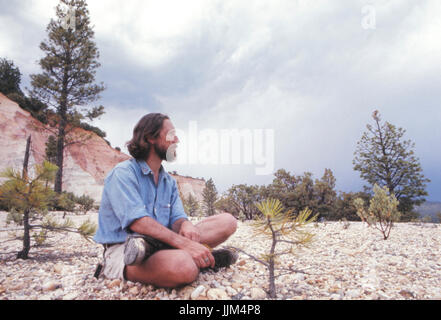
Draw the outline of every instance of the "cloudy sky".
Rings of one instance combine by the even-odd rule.
[[[107,113],[94,123],[104,130],[113,147],[123,147],[140,117],[151,112],[162,112],[170,116],[176,128],[190,134],[191,124],[196,124],[198,132],[210,132],[199,144],[198,152],[210,153],[224,129],[236,129],[252,133],[254,152],[250,162],[220,164],[208,163],[164,164],[168,170],[196,177],[213,178],[220,192],[235,184],[266,184],[272,182],[273,174],[257,174],[257,168],[273,166],[271,173],[282,167],[293,173],[313,172],[315,178],[321,178],[325,168],[331,168],[337,180],[337,189],[343,191],[360,191],[364,183],[353,169],[352,161],[356,145],[368,123],[372,123],[371,114],[377,108],[383,119],[407,130],[405,138],[413,141],[425,175],[433,181],[428,184],[429,200],[441,201],[441,89],[441,40],[441,0],[308,1],[304,0],[239,1],[219,0],[182,1],[106,0],[88,0],[89,8],[102,63],[96,79],[104,82],[107,88],[99,102],[105,106]],[[56,0],[0,0],[0,56],[13,60],[23,73],[22,86],[29,86],[29,74],[41,72],[37,60],[43,56],[38,44],[46,37],[46,26],[55,14]],[[273,148],[270,135],[260,150],[266,161],[257,158],[255,129],[263,129],[263,134],[273,132]],[[177,155],[193,152],[188,143],[181,140]]]

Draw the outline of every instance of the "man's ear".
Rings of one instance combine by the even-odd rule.
[[[146,138],[145,141],[151,145],[153,145],[156,139],[150,138]]]

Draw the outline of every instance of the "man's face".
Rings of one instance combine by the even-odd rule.
[[[163,126],[159,136],[153,143],[153,147],[155,151],[161,160],[165,160],[171,162],[175,160],[177,156],[176,151],[177,144],[179,140],[175,133],[175,129],[172,123],[169,119],[164,119]]]

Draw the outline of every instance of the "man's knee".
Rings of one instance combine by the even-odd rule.
[[[195,263],[190,254],[185,251],[181,250],[177,250],[169,264],[169,270],[174,273],[176,278],[183,284],[187,284],[192,282],[196,280],[199,274],[199,270]]]
[[[229,236],[233,234],[236,231],[237,227],[237,219],[232,215],[228,213],[224,213],[219,215],[222,220],[222,224],[220,225],[224,226],[226,235]]]

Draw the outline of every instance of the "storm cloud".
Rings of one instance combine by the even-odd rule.
[[[105,82],[107,88],[100,101],[108,112],[94,123],[107,132],[107,140],[124,150],[124,143],[129,140],[134,126],[141,116],[150,112],[163,112],[170,116],[176,128],[188,131],[189,121],[196,121],[200,129],[270,129],[274,130],[274,172],[281,167],[297,175],[309,170],[318,179],[326,168],[332,169],[337,179],[337,190],[358,192],[364,183],[352,168],[353,153],[357,142],[371,119],[371,113],[378,108],[383,119],[407,130],[406,138],[414,141],[425,175],[433,181],[428,186],[429,200],[441,200],[441,172],[439,164],[441,135],[440,122],[441,44],[439,40],[441,3],[437,0],[377,1],[252,1],[134,1],[89,1],[88,3],[102,65],[96,79]],[[36,61],[43,55],[37,46],[46,36],[45,30],[58,1],[0,1],[0,56],[13,60],[23,73],[23,86],[29,86],[29,74],[40,71]],[[265,184],[272,182],[273,175],[256,175],[254,165],[179,165],[166,162],[165,167],[181,174],[213,179],[221,192],[238,183]]]

